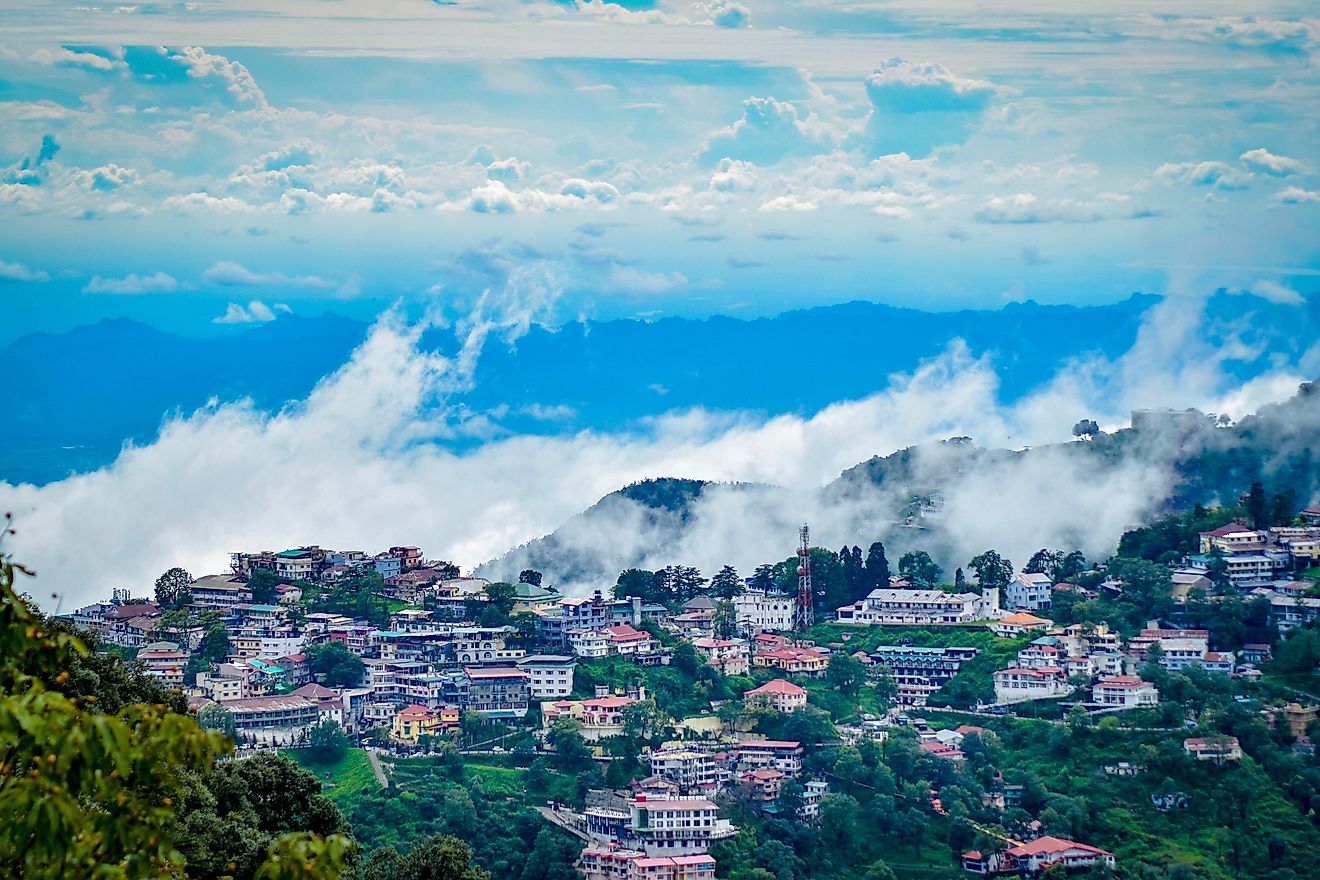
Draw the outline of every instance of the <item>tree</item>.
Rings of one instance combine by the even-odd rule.
[[[403,880],[490,880],[490,875],[472,862],[473,854],[471,848],[461,840],[453,836],[436,834],[414,845],[404,860]]]
[[[543,577],[542,573],[534,569],[528,569],[520,572],[519,579],[519,583],[528,584],[539,587],[542,583]]]
[[[220,732],[232,740],[236,739],[236,729],[232,712],[221,703],[211,702],[201,707],[196,715],[199,726],[204,730]]]
[[[692,643],[685,640],[679,642],[674,648],[670,666],[691,677],[695,676],[700,665],[700,660]]]
[[[826,672],[826,680],[831,686],[848,695],[855,696],[860,690],[866,679],[866,668],[858,659],[848,654],[842,653],[835,653],[830,658]]]
[[[965,575],[962,567],[958,567],[955,569],[954,580],[954,586],[957,588],[965,588],[966,582]]]
[[[926,551],[919,550],[906,553],[899,559],[899,572],[915,585],[928,588],[934,588],[939,582],[943,570],[937,565]]]
[[[330,687],[350,687],[359,683],[365,672],[365,665],[360,657],[350,651],[342,642],[332,641],[312,646],[307,652],[309,667],[313,673],[322,676],[325,684]]]
[[[915,808],[909,808],[895,816],[894,829],[895,836],[904,844],[911,846],[919,853],[921,843],[926,833],[927,821],[924,815]]]
[[[1265,529],[1270,525],[1266,497],[1262,483],[1258,481],[1252,483],[1246,499],[1245,505],[1253,529]]]
[[[247,587],[252,592],[252,601],[257,604],[274,604],[277,588],[281,582],[280,578],[271,569],[255,569],[248,578]]]
[[[218,621],[207,625],[199,650],[200,655],[209,663],[216,663],[223,662],[229,654],[230,644],[227,630],[223,624]]]
[[[327,719],[313,726],[308,733],[308,745],[315,759],[324,764],[336,763],[347,754],[351,744],[349,739],[339,724],[333,720]]]
[[[1073,427],[1072,432],[1073,436],[1080,438],[1092,439],[1101,432],[1097,421],[1087,419],[1081,419]]]
[[[1010,560],[1002,557],[994,550],[988,550],[969,561],[969,566],[976,574],[978,583],[983,587],[992,587],[1005,588],[1014,575],[1014,569]]]
[[[717,603],[712,624],[715,637],[723,639],[730,639],[736,636],[738,628],[736,607],[731,601],[725,600]]]
[[[764,592],[771,592],[775,590],[776,584],[775,566],[767,563],[756,567],[752,576],[750,585],[755,589]]]
[[[1034,553],[1023,570],[1027,573],[1039,573],[1048,575],[1052,581],[1058,582],[1060,572],[1064,558],[1063,551],[1042,548]]]
[[[613,589],[614,597],[621,599],[636,596],[646,600],[652,597],[655,572],[633,568],[621,572]]]
[[[179,567],[173,567],[161,574],[155,582],[155,595],[157,603],[164,609],[174,608],[187,603],[191,600],[190,587],[193,579],[187,571]]]
[[[744,592],[744,586],[735,569],[729,565],[724,565],[716,575],[710,581],[710,591],[713,596],[719,599],[730,600]]]
[[[777,802],[779,815],[791,821],[800,816],[805,806],[805,787],[795,779],[790,779],[781,786]]]
[[[866,574],[867,584],[870,589],[888,588],[891,573],[883,542],[877,541],[871,544],[866,556],[864,566]]]
[[[516,601],[515,585],[504,582],[496,582],[488,585],[485,590],[485,594],[490,607],[496,610],[502,617],[507,618],[511,612]],[[529,581],[519,581],[523,583],[532,583]]]

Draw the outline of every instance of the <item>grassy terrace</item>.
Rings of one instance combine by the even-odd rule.
[[[333,786],[325,789],[325,794],[334,801],[341,803],[354,798],[363,792],[378,789],[379,785],[373,773],[365,750],[358,748],[349,750],[341,760],[327,764],[312,759],[310,750],[303,749],[287,750],[282,753],[290,758],[322,780],[323,784],[329,783]]]

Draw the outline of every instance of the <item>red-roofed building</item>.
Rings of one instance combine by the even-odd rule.
[[[965,759],[965,753],[955,746],[935,741],[929,741],[920,743],[919,748],[933,756],[949,760],[960,765]]]
[[[781,646],[765,650],[759,650],[753,657],[752,665],[757,668],[777,668],[788,674],[798,674],[814,677],[823,675],[827,667],[828,660],[827,655],[814,649],[788,646]]]
[[[758,704],[767,706],[782,714],[790,714],[807,705],[807,690],[784,679],[775,679],[759,687],[748,691],[743,695],[748,704]]]
[[[1229,736],[1212,736],[1210,737],[1194,737],[1184,740],[1184,749],[1187,754],[1193,757],[1198,761],[1212,761],[1216,763],[1222,763],[1226,761],[1237,761],[1241,759],[1242,753],[1240,743],[1237,737]]]
[[[625,849],[605,844],[593,844],[586,847],[580,855],[579,868],[585,880],[714,880],[715,859],[707,854],[648,857],[644,851]]]
[[[1109,676],[1100,678],[1093,688],[1092,701],[1101,705],[1129,708],[1152,707],[1158,704],[1159,693],[1155,685],[1138,677],[1130,676]]]
[[[1113,868],[1116,862],[1113,854],[1098,848],[1048,835],[1026,843],[1016,844],[1001,852],[987,854],[973,850],[962,854],[962,866],[969,872],[982,875],[1015,874],[1022,876],[1037,876],[1055,865],[1060,865],[1066,870],[1075,870],[1100,865]]]

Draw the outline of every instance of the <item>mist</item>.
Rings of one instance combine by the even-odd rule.
[[[1203,318],[1197,299],[1171,298],[1152,309],[1138,345],[1117,361],[1077,360],[1035,394],[1009,407],[999,404],[993,358],[974,358],[958,343],[865,399],[837,402],[809,418],[695,410],[670,412],[612,432],[589,431],[561,437],[492,436],[481,417],[447,406],[446,396],[469,385],[484,345],[510,343],[553,311],[560,279],[532,270],[514,273],[480,300],[471,317],[455,328],[458,351],[451,358],[418,349],[423,325],[406,325],[395,313],[384,314],[349,361],[303,400],[271,415],[245,402],[220,403],[166,420],[155,443],[126,449],[106,469],[42,486],[0,484],[0,506],[15,513],[17,533],[6,548],[40,575],[29,587],[42,606],[68,610],[123,587],[145,596],[159,573],[177,564],[198,575],[226,570],[229,552],[305,545],[376,551],[397,544],[416,544],[430,557],[448,560],[498,576],[516,576],[517,554],[501,555],[557,528],[614,489],[647,477],[674,476],[758,486],[713,486],[694,507],[689,523],[657,522],[626,500],[565,528],[563,545],[591,574],[570,580],[548,565],[547,579],[574,593],[609,585],[622,567],[681,563],[709,572],[728,562],[744,569],[791,554],[798,524],[811,522],[815,544],[927,542],[941,560],[961,560],[992,546],[1020,563],[1039,546],[1079,547],[1094,557],[1111,551],[1123,529],[1152,514],[1169,494],[1176,477],[1159,457],[1119,462],[1096,474],[1072,456],[1045,453],[976,468],[940,486],[948,502],[936,532],[901,530],[894,525],[895,498],[881,487],[844,495],[820,490],[843,470],[873,456],[954,436],[971,436],[981,447],[1012,447],[1066,441],[1077,418],[1095,418],[1107,427],[1124,424],[1132,406],[1241,407],[1240,414],[1291,394],[1302,377],[1286,365],[1244,387],[1228,378],[1222,356],[1205,363],[1196,328]]]

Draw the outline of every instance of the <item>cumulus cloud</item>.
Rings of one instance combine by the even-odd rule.
[[[1263,148],[1258,148],[1241,153],[1240,159],[1250,170],[1260,172],[1277,177],[1285,177],[1305,171],[1307,166],[1301,161],[1284,156],[1274,154]]]
[[[702,0],[693,4],[694,21],[708,21],[718,27],[729,28],[747,27],[751,25],[751,13],[746,5],[728,0]]]
[[[1277,304],[1294,305],[1303,305],[1306,299],[1296,290],[1282,283],[1268,279],[1261,279],[1248,288],[1249,293]]]
[[[1210,186],[1223,190],[1243,190],[1249,185],[1250,175],[1235,170],[1226,163],[1218,161],[1202,161],[1200,162],[1166,163],[1155,170],[1155,178],[1167,182],[1176,182],[1202,186]]]
[[[974,215],[978,222],[990,224],[1031,224],[1056,222],[1075,223],[1099,222],[1105,216],[1093,207],[1071,199],[1042,200],[1029,193],[1019,193],[1011,196],[994,196],[987,199]]]
[[[0,182],[22,186],[39,186],[44,182],[48,165],[62,148],[52,133],[45,133],[35,151],[0,173]]]
[[[285,286],[319,288],[333,288],[333,283],[314,275],[300,276],[289,276],[279,272],[256,273],[235,261],[219,261],[203,272],[202,280],[208,284],[225,287],[276,286]]]
[[[210,53],[200,47],[193,46],[185,48],[176,54],[163,50],[170,61],[183,65],[189,77],[202,81],[214,80],[220,83],[235,102],[242,105],[250,105],[263,108],[267,106],[266,97],[246,67],[221,55]]]
[[[963,142],[975,128],[990,105],[996,93],[996,87],[988,82],[959,76],[938,63],[920,63],[892,58],[874,71],[864,82],[872,110],[866,125],[866,140],[874,156],[902,152],[915,157],[926,156],[938,147]]]
[[[797,107],[793,103],[770,97],[751,97],[744,101],[742,115],[736,122],[710,134],[699,151],[698,158],[704,164],[715,164],[725,157],[762,165],[771,165],[791,155],[808,155],[822,151],[827,146],[818,125],[813,120],[800,118]]]
[[[161,271],[147,275],[130,274],[122,278],[93,276],[83,288],[84,293],[131,295],[158,293],[174,293],[180,286],[175,278]]]
[[[78,51],[63,47],[52,49],[40,49],[32,53],[31,59],[39,64],[50,65],[63,65],[81,67],[104,72],[109,72],[122,69],[126,66],[122,59],[122,50],[104,55],[90,51]]]
[[[1308,190],[1295,186],[1290,186],[1274,195],[1272,199],[1275,203],[1290,205],[1320,202],[1320,191]]]
[[[134,169],[122,167],[113,163],[91,169],[82,170],[76,173],[75,179],[78,184],[88,189],[103,192],[109,192],[134,183],[138,181],[139,175]]]
[[[44,282],[49,281],[51,276],[46,271],[32,268],[18,262],[6,262],[0,259],[0,282]]]
[[[225,313],[213,319],[211,323],[220,324],[238,324],[265,323],[276,319],[275,312],[261,301],[253,300],[246,307],[240,304],[231,302],[227,306]]]

